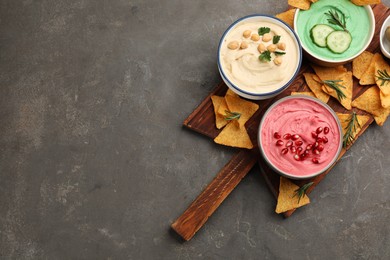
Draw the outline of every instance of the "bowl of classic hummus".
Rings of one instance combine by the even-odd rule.
[[[335,66],[344,64],[351,61],[362,53],[370,44],[375,31],[375,18],[372,9],[369,5],[363,6],[358,6],[354,4],[349,0],[328,0],[326,1],[319,1],[312,4],[309,10],[301,10],[297,9],[294,19],[294,29],[298,36],[306,57],[313,62],[323,66]]]
[[[286,177],[294,179],[305,179],[314,177],[324,172],[332,166],[336,161],[341,151],[343,138],[341,125],[334,111],[327,105],[317,99],[311,97],[310,96],[289,96],[279,100],[269,107],[265,113],[260,123],[258,135],[259,148],[264,159],[276,172]]]
[[[223,80],[230,89],[242,97],[254,100],[260,100],[270,98],[280,93],[287,88],[296,76],[299,71],[302,60],[302,49],[296,34],[289,26],[279,19],[266,15],[254,14],[239,19],[229,26],[221,38],[218,49],[218,68]]]

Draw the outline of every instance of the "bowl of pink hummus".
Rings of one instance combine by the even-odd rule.
[[[260,123],[258,135],[259,148],[264,159],[275,171],[284,176],[293,179],[304,179],[311,178],[325,172],[335,163],[341,152],[343,138],[341,125],[335,113],[329,106],[315,98],[304,96],[290,96],[279,100],[269,107],[265,113]]]

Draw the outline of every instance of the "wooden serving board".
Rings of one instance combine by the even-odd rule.
[[[279,182],[280,176],[269,167],[260,155],[257,143],[257,133],[259,124],[262,117],[267,108],[277,100],[289,95],[294,91],[300,92],[309,90],[304,80],[303,73],[308,72],[312,72],[309,62],[304,58],[299,74],[290,86],[281,94],[271,99],[259,101],[253,101],[259,104],[259,109],[245,125],[254,146],[253,150],[240,149],[217,175],[214,179],[177,220],[172,224],[172,228],[185,240],[190,240],[222,202],[246,175],[256,163],[259,163],[262,174],[273,195],[277,198],[279,190]],[[212,95],[224,96],[228,88],[224,83],[220,83],[185,120],[183,125],[188,128],[213,139],[221,132],[215,126],[215,118],[213,106],[211,99]],[[390,14],[390,9],[382,4],[372,6],[376,21],[376,27],[374,37],[370,45],[367,50],[373,52],[379,52],[379,34],[382,23]],[[374,121],[372,116],[363,111],[356,109],[349,111],[343,108],[335,99],[331,98],[327,104],[337,112],[348,113],[354,111],[358,114],[370,116],[370,120],[363,126],[356,139],[363,134],[370,124]],[[310,193],[332,169],[334,164],[329,170],[318,176],[308,180],[294,182],[300,186],[308,182],[315,182],[306,193]],[[367,88],[358,85],[358,81],[354,77],[354,82],[353,99],[362,94]],[[340,159],[350,147],[343,149],[337,161]],[[283,213],[286,218],[293,214],[294,210]],[[351,71],[351,64],[345,64],[346,67]]]

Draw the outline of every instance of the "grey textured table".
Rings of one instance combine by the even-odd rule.
[[[274,213],[275,202],[257,168],[253,169],[190,242],[182,243],[170,229],[170,224],[180,215],[232,156],[235,150],[214,144],[211,140],[182,128],[182,122],[221,79],[216,68],[217,43],[225,28],[238,17],[254,13],[274,14],[287,9],[287,1],[244,1],[222,0],[207,1],[75,0],[63,1],[1,0],[0,8],[0,259],[390,259],[390,153],[390,122],[381,127],[372,125],[311,195],[312,203],[296,212],[291,218],[285,219]]]

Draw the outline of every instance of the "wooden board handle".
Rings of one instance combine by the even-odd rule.
[[[183,239],[187,241],[191,239],[224,200],[253,167],[258,160],[258,154],[248,150],[241,150],[224,166],[215,178],[175,222],[171,226]]]

